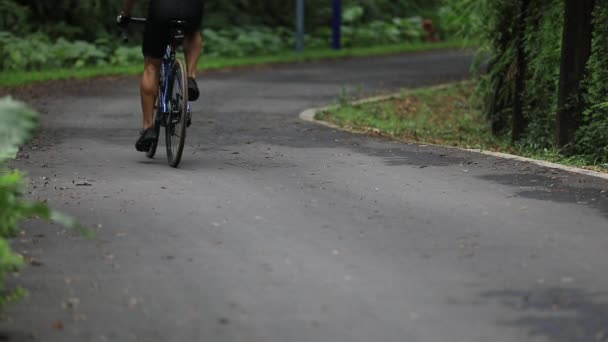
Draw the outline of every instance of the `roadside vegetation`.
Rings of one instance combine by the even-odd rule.
[[[475,86],[473,82],[462,82],[457,84],[406,91],[401,95],[387,100],[356,105],[348,104],[348,95],[344,95],[341,99],[342,105],[318,114],[317,118],[349,129],[374,135],[386,136],[407,141],[471,148],[499,149],[503,142],[499,139],[493,137],[483,118],[483,114],[470,103]]]
[[[316,118],[355,132],[376,136],[386,137],[406,142],[412,142],[507,153],[573,166],[608,172],[608,164],[594,164],[582,156],[565,156],[555,148],[532,148],[527,144],[511,142],[508,136],[498,136],[493,134],[477,97],[477,81],[467,81],[447,85],[411,90],[404,90],[402,94],[386,100],[361,104],[352,104],[353,96],[346,93],[340,98],[340,106],[318,113]]]
[[[440,7],[439,1],[346,1],[343,15],[342,38],[343,51],[331,51],[331,6],[319,0],[307,1],[307,19],[306,52],[299,54],[294,53],[295,39],[293,2],[265,1],[260,4],[238,1],[229,3],[210,0],[208,4],[203,32],[204,42],[204,56],[201,67],[207,69],[349,57],[416,51],[428,49],[462,46],[462,41],[451,35],[453,27],[442,25],[451,15],[447,7]],[[140,72],[142,56],[139,44],[142,28],[134,24],[130,30],[130,43],[123,42],[119,33],[112,23],[120,8],[121,0],[102,1],[96,0],[74,3],[66,0],[49,3],[45,1],[0,0],[0,52],[4,56],[0,63],[0,86],[9,87],[52,79],[79,78],[101,75],[131,74]],[[434,19],[438,35],[446,39],[437,44],[425,43],[426,32],[422,29],[425,18]],[[141,6],[136,10],[137,15],[145,16],[146,10]]]
[[[400,131],[402,127],[417,126],[416,134],[426,133],[425,139],[437,139],[453,145],[454,139],[450,137],[450,125],[454,124],[455,134],[464,142],[471,142],[490,148],[581,166],[607,168],[608,162],[608,45],[608,2],[586,0],[581,3],[571,0],[553,0],[540,2],[528,0],[495,1],[459,0],[449,2],[447,22],[453,27],[460,27],[462,35],[480,44],[476,68],[476,86],[472,94],[455,102],[448,98],[445,106],[460,103],[468,110],[447,111],[456,117],[446,120],[446,112],[434,98],[417,95],[414,100],[424,102],[422,108],[433,108],[434,112],[418,111],[414,121],[399,110],[397,115],[386,115],[395,121],[378,120],[377,111],[387,104],[372,105],[354,109],[347,107],[334,113],[331,118],[338,123],[348,123],[347,117],[387,132]],[[428,122],[446,122],[445,131],[427,130]]]

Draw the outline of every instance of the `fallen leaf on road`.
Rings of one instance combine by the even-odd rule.
[[[86,315],[82,314],[78,314],[74,315],[74,320],[77,321],[86,321],[87,319]]]
[[[65,309],[74,309],[80,304],[80,300],[77,298],[68,298],[62,305],[62,307]]]
[[[44,265],[43,263],[37,260],[33,259],[31,260],[29,261],[31,262],[29,262],[31,266],[36,267],[40,267]]]
[[[128,305],[129,309],[134,309],[139,305],[141,301],[136,298],[130,298]]]
[[[64,325],[61,321],[57,321],[55,322],[54,322],[52,326],[53,326],[53,328],[60,331],[64,329]]]
[[[566,284],[573,283],[574,281],[574,279],[570,277],[564,277],[561,279],[562,283]]]

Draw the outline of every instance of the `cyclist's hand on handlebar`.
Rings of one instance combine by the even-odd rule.
[[[121,12],[121,13],[117,16],[116,23],[120,28],[125,29],[129,26],[131,18],[131,16],[129,15],[127,15]]]

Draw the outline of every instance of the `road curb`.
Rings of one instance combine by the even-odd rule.
[[[544,167],[598,178],[608,180],[608,174],[600,172],[544,161],[505,153],[489,151],[480,149],[469,149],[450,146],[427,144],[419,144],[422,145],[429,145],[480,154],[490,156],[497,158],[510,160],[529,163]],[[301,120],[321,125],[327,127],[356,134],[366,134],[366,132],[349,129],[344,128],[323,120],[316,119],[316,115],[321,112],[337,108],[340,106],[337,105],[306,109],[299,114]],[[352,105],[356,105],[384,101],[397,98],[407,93],[400,92],[393,94],[368,98],[351,102]],[[446,85],[442,85],[434,88],[440,88]]]

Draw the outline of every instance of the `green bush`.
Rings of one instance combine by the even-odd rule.
[[[0,66],[2,70],[36,70],[44,68],[73,67],[81,67],[86,65],[90,65],[104,59],[106,57],[101,50],[92,44],[80,41],[74,42],[69,42],[63,39],[52,42],[49,38],[42,34],[35,34],[25,37],[17,37],[7,32],[0,32],[0,52],[4,57],[0,62]]]
[[[577,131],[577,142],[576,149],[578,153],[582,155],[595,164],[601,164],[608,165],[608,103],[602,105],[598,105],[591,108],[585,113],[585,124]]]
[[[274,29],[267,27],[234,27],[229,29],[219,30],[206,29],[203,31],[205,55],[211,56],[228,57],[241,57],[251,55],[270,54],[286,50],[290,48],[289,44],[294,38],[293,32],[283,28],[278,28]]]

